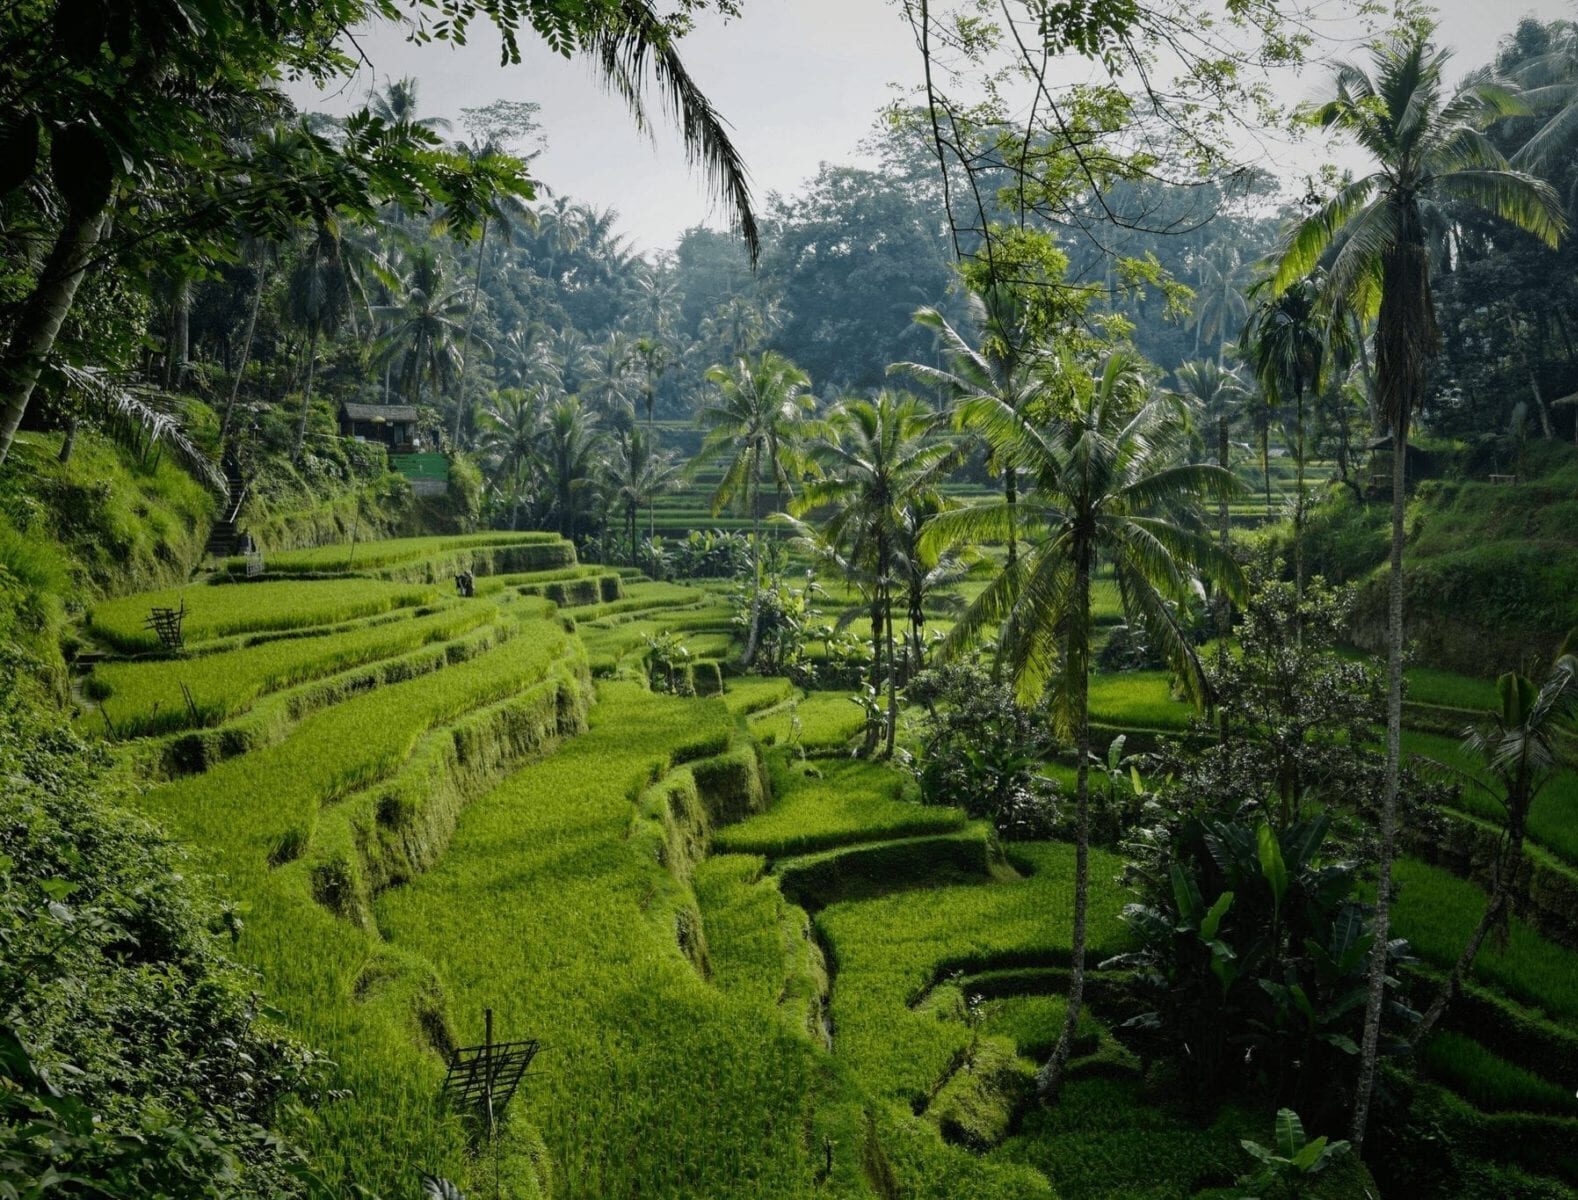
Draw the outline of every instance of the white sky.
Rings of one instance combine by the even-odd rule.
[[[907,25],[893,0],[745,0],[743,17],[727,23],[711,15],[680,45],[690,71],[734,129],[736,142],[750,169],[758,202],[772,191],[792,192],[824,162],[857,163],[857,148],[881,106],[919,82],[920,60]],[[468,47],[408,45],[400,28],[389,24],[366,33],[358,40],[373,65],[335,94],[319,95],[306,86],[291,89],[300,107],[340,113],[360,105],[370,87],[408,75],[419,78],[422,114],[457,118],[462,107],[482,106],[497,98],[537,101],[548,146],[535,165],[535,174],[558,193],[621,212],[620,227],[642,251],[667,247],[691,224],[723,223],[699,176],[687,169],[678,139],[661,127],[654,142],[638,136],[620,103],[602,92],[588,64],[562,59],[523,34],[521,65],[500,68],[496,35],[479,19]],[[1574,0],[1443,0],[1438,39],[1456,50],[1457,65],[1465,70],[1490,60],[1497,42],[1527,14],[1544,20],[1576,16]],[[1335,155],[1318,142],[1302,147],[1267,146],[1272,171],[1302,175]],[[1328,53],[1347,56],[1364,31],[1355,19],[1327,21],[1320,31],[1334,40]],[[1315,66],[1277,81],[1295,102],[1315,94],[1325,73]]]

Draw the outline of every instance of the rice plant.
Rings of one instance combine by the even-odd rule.
[[[487,604],[454,605],[426,616],[380,621],[372,626],[323,635],[273,639],[257,645],[185,658],[103,663],[94,669],[89,686],[107,717],[105,729],[122,738],[218,724],[246,710],[260,696],[297,684],[452,638],[497,619],[499,609]]]
[[[163,589],[99,602],[90,607],[89,624],[91,631],[117,649],[133,654],[161,649],[160,639],[145,624],[153,607],[185,608],[184,637],[189,645],[240,633],[307,628],[344,622],[397,609],[434,603],[440,596],[434,587],[353,579],[285,581]]]

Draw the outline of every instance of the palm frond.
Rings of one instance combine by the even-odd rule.
[[[731,207],[734,227],[744,240],[753,266],[760,257],[760,234],[754,211],[748,172],[724,121],[693,79],[673,43],[673,37],[658,13],[644,0],[616,0],[604,21],[585,39],[585,47],[598,62],[606,83],[625,103],[640,129],[649,129],[641,85],[649,71],[678,124],[690,163],[702,166],[721,199]]]

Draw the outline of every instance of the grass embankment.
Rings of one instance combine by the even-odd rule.
[[[1409,637],[1416,640],[1421,660],[1431,665],[1489,675],[1520,664],[1532,650],[1547,654],[1578,621],[1578,456],[1570,446],[1544,442],[1531,452],[1528,477],[1509,487],[1478,480],[1431,480],[1420,484],[1409,511],[1410,538],[1405,561]],[[1366,577],[1357,616],[1362,645],[1377,650],[1384,646],[1386,588],[1383,566]],[[1366,547],[1385,544],[1385,528],[1377,523]]]
[[[269,575],[303,576],[360,574],[407,581],[448,583],[450,577],[468,569],[478,575],[544,571],[576,566],[574,547],[568,542],[548,533],[498,531],[448,537],[434,536],[329,544],[306,549],[266,554],[265,565]],[[225,570],[237,575],[244,571],[245,559],[231,558],[223,564]]]
[[[755,854],[773,858],[809,853],[848,843],[857,837],[870,841],[956,831],[967,823],[960,809],[926,806],[904,796],[904,777],[892,768],[866,761],[824,761],[811,768],[816,774],[809,776],[777,755],[773,760],[772,778],[778,801],[770,811],[719,831],[713,839],[714,849],[721,853]]]
[[[0,512],[7,523],[30,541],[52,543],[65,563],[77,596],[105,596],[158,586],[187,577],[202,561],[208,526],[218,506],[217,498],[170,458],[156,453],[143,460],[94,431],[81,431],[68,463],[58,462],[61,434],[21,433],[17,437],[0,478]]]

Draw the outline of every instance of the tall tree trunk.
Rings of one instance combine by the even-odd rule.
[[[1218,636],[1225,640],[1231,633],[1231,602],[1225,587],[1218,586],[1217,602],[1218,618]],[[1226,414],[1218,417],[1217,464],[1224,470],[1230,470],[1229,460],[1230,452],[1229,421]],[[1225,553],[1230,549],[1231,535],[1229,504],[1225,494],[1220,498],[1218,509],[1219,536],[1222,549]]]
[[[1368,419],[1372,437],[1380,437],[1385,431],[1385,423],[1378,404],[1378,396],[1375,375],[1373,370],[1367,341],[1364,332],[1363,323],[1357,312],[1351,312],[1350,317],[1361,366],[1361,373],[1365,383]]]
[[[244,336],[240,361],[235,373],[230,394],[223,411],[220,433],[220,441],[222,446],[228,434],[244,373],[250,358],[266,277],[264,266],[260,263],[255,287]]]
[[[1016,520],[1017,488],[1017,478],[1016,469],[1009,465],[1005,470],[1005,501],[1008,507],[1009,531],[1007,554],[1007,566],[1013,568],[1017,558],[1017,525]]]
[[[58,462],[64,465],[70,462],[78,435],[80,426],[80,419],[73,415],[67,419],[66,433],[57,457]]]
[[[894,753],[896,734],[896,693],[898,666],[895,647],[894,622],[891,585],[887,580],[887,568],[883,567],[883,584],[885,633],[887,648],[888,714],[884,757],[891,759]],[[882,557],[887,558],[886,547],[882,551]]]
[[[484,265],[484,249],[489,223],[488,215],[484,214],[479,237],[472,295],[468,308],[467,319],[463,340],[463,348],[456,392],[456,414],[453,443],[455,449],[459,451],[463,416],[465,411],[465,381],[469,363],[469,354]]]
[[[657,442],[655,436],[655,394],[651,374],[649,371],[646,393],[647,420],[649,440],[649,452],[655,454],[657,450]],[[648,498],[648,540],[655,545],[655,505],[656,491],[654,490]]]
[[[1355,1101],[1349,1137],[1358,1152],[1362,1147],[1377,1068],[1381,1020],[1384,1008],[1396,817],[1400,778],[1404,630],[1403,625],[1404,591],[1403,564],[1408,415],[1406,409],[1393,425],[1392,510],[1388,616],[1388,677],[1385,785],[1380,819],[1376,895],[1373,920],[1374,943],[1370,955],[1368,990]]]
[[[1296,485],[1297,493],[1294,514],[1296,596],[1302,601],[1305,588],[1305,569],[1304,532],[1306,499],[1304,396],[1304,391],[1301,387],[1297,392],[1296,409]]]
[[[1527,350],[1518,340],[1518,331],[1516,323],[1509,312],[1508,324],[1514,343],[1519,345],[1520,352],[1540,421],[1543,437],[1549,440],[1554,436],[1549,414],[1539,385],[1534,362]]]
[[[1273,512],[1269,466],[1269,414],[1266,422],[1261,431],[1261,453],[1266,511],[1268,518]]]
[[[1431,293],[1429,261],[1416,202],[1400,201],[1400,245],[1382,258],[1382,301],[1377,334],[1377,376],[1381,389],[1380,402],[1392,425],[1392,535],[1389,569],[1388,681],[1385,785],[1379,823],[1378,873],[1366,1002],[1357,1084],[1349,1139],[1356,1153],[1362,1152],[1377,1068],[1387,977],[1393,863],[1400,784],[1404,630],[1404,526],[1410,421],[1423,393],[1428,360],[1441,343]]]
[[[753,460],[748,488],[748,498],[752,515],[753,583],[746,647],[741,664],[749,668],[755,657],[758,641],[762,576],[759,503],[760,499],[759,462]]]
[[[1531,366],[1529,370],[1529,381],[1531,390],[1539,416],[1543,437],[1548,440],[1554,439],[1554,432],[1548,408],[1545,401],[1536,375]]]
[[[1070,673],[1077,752],[1075,893],[1072,924],[1069,993],[1063,1028],[1051,1056],[1037,1074],[1037,1092],[1045,1102],[1054,1102],[1058,1097],[1081,1015],[1084,988],[1088,898],[1090,822],[1089,801],[1090,734],[1088,712],[1089,626],[1091,587],[1090,554],[1084,547],[1076,547],[1075,605],[1081,617],[1070,635],[1066,669]]]
[[[167,346],[164,383],[166,390],[177,390],[183,385],[190,352],[190,317],[191,281],[184,274],[175,281],[171,307],[171,328]]]
[[[6,460],[43,365],[52,348],[108,220],[106,200],[82,210],[70,210],[39,275],[37,283],[17,314],[11,336],[0,359],[0,465]]]
[[[306,363],[306,376],[299,419],[292,452],[292,460],[299,461],[303,454],[306,430],[313,394],[315,374],[316,347],[319,331],[318,325],[315,321],[310,328],[305,349]]]

